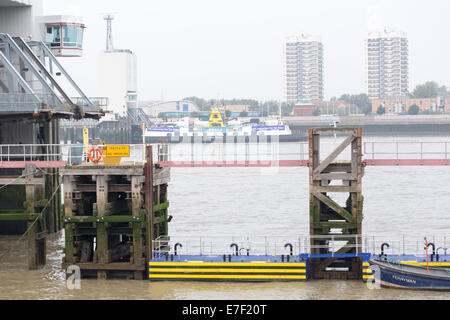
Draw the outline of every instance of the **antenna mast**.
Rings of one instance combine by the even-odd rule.
[[[114,20],[114,15],[112,14],[106,14],[103,19],[107,21],[107,27],[106,46],[106,51],[109,52],[113,51],[114,50],[112,34],[112,20]]]

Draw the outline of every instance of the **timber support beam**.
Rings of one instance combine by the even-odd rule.
[[[148,263],[151,259],[153,251],[152,244],[155,239],[168,236],[168,225],[170,221],[168,214],[169,204],[167,194],[168,184],[170,180],[170,169],[157,167],[152,162],[152,147],[147,145],[146,156],[146,163],[131,165],[82,165],[68,166],[61,170],[64,182],[65,212],[64,220],[66,233],[66,253],[63,266],[67,267],[73,265],[80,267],[82,277],[94,277],[99,279],[124,278],[139,280],[148,278]]]
[[[361,258],[334,258],[334,254],[361,254],[362,242],[362,213],[363,207],[362,184],[362,178],[364,174],[364,168],[362,160],[362,130],[357,128],[353,129],[328,128],[324,129],[310,129],[309,133],[310,205],[310,217],[311,255],[331,255],[331,258],[325,258],[311,259],[311,279],[362,279],[362,263]],[[320,143],[321,135],[329,135],[344,136],[343,140],[324,160],[320,160]],[[336,161],[347,150],[350,154],[342,161]]]

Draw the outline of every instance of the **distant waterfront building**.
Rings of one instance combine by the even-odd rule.
[[[109,106],[105,109],[114,113],[106,116],[103,120],[114,120],[115,116],[125,117],[130,109],[137,109],[137,57],[135,53],[127,49],[115,49],[112,42],[112,32],[111,27],[113,15],[106,15],[105,19],[107,22],[107,33],[106,50],[101,53],[99,66],[100,84],[100,94],[109,98]]]
[[[317,108],[316,107],[311,101],[304,99],[302,99],[294,105],[293,112],[293,116],[313,116],[314,112]]]
[[[407,35],[403,32],[397,32],[386,29],[382,32],[371,32],[365,42],[365,80],[366,92],[370,99],[403,98],[408,94],[409,80],[409,52]]]
[[[283,84],[285,101],[289,103],[296,103],[302,99],[315,100],[323,100],[324,95],[323,58],[323,45],[320,36],[305,34],[298,36],[292,36],[285,39],[283,57]]]
[[[439,112],[448,113],[450,110],[450,99],[448,98],[436,97],[438,98],[409,99],[408,98],[398,99],[380,99],[372,100],[372,112],[375,113],[377,112],[380,106],[385,108],[386,114],[404,114],[408,113],[410,107],[416,104],[419,108],[420,112]]]
[[[312,102],[316,108],[317,109],[321,111],[321,114],[336,114],[347,111],[347,109],[349,113],[358,113],[358,108],[353,104],[345,102],[347,101],[341,100],[333,100],[331,101],[312,101]]]
[[[223,108],[227,111],[233,112],[231,113],[236,113],[249,112],[250,108],[250,105],[228,105]]]
[[[139,106],[144,112],[146,114],[151,117],[155,118],[159,116],[160,114],[164,114],[174,116],[189,116],[190,113],[195,112],[200,112],[196,104],[190,101],[181,100],[183,101],[174,101],[152,102],[139,102]]]

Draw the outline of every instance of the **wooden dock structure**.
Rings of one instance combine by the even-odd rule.
[[[6,175],[0,176],[0,185],[5,186],[0,192],[0,202],[3,206],[0,210],[0,229],[2,234],[21,234],[28,239],[28,266],[30,270],[35,270],[46,264],[46,239],[48,235],[60,231],[62,227],[62,223],[60,214],[61,210],[61,198],[59,193],[60,179],[58,173],[58,169],[52,169],[38,170],[35,164],[27,164],[21,173],[21,169],[12,169],[5,171]]]
[[[154,165],[152,161],[152,146],[147,146],[146,151],[146,164],[102,166],[91,164],[68,166],[60,170],[63,178],[64,194],[65,255],[63,267],[76,266],[80,268],[82,277],[94,277],[99,279],[118,278],[125,278],[139,280],[148,279],[148,262],[151,258],[153,240],[163,235],[168,235],[168,224],[171,219],[168,214],[168,185],[170,178],[170,169]]]
[[[325,128],[327,129],[310,129],[309,133],[310,177],[310,219],[311,255],[344,254],[358,254],[362,244],[362,226],[363,212],[362,178],[364,174],[364,168],[362,160],[362,129]],[[311,279],[362,279],[362,261],[360,257],[348,258],[327,258],[311,259]],[[322,162],[320,158],[320,140],[321,134],[333,134],[346,135],[345,140],[331,153]],[[345,205],[341,205],[331,198],[331,193],[340,193],[349,194]],[[334,162],[336,158],[350,146],[351,161]],[[327,242],[339,240],[339,235],[346,244],[339,248],[330,248]],[[334,184],[337,180],[341,184]]]

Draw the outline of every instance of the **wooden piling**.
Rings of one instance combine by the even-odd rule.
[[[26,212],[29,216],[27,223],[28,255],[28,264],[29,270],[36,270],[46,264],[46,238],[48,234],[48,215],[45,210],[39,217],[37,211],[43,210],[43,205],[45,206],[47,199],[43,200],[44,196],[45,180],[42,175],[37,173],[36,165],[32,164],[27,164],[22,174],[25,178],[25,191],[26,203],[25,201]],[[40,184],[35,181],[39,179],[43,182]]]
[[[64,181],[66,245],[66,253],[63,265],[65,269],[72,264],[80,267],[82,277],[93,277],[101,279],[121,278],[125,277],[137,280],[146,279],[148,274],[148,263],[152,255],[152,240],[160,236],[167,236],[168,228],[167,209],[169,205],[167,201],[167,187],[170,177],[170,169],[154,167],[152,160],[152,149],[147,147],[147,164],[104,166],[87,164],[67,167],[61,170]],[[164,197],[154,197],[157,192],[164,193]],[[155,228],[155,224],[161,224],[160,228]],[[164,203],[159,202],[164,199]]]
[[[309,130],[310,180],[310,216],[311,254],[334,254],[361,253],[362,243],[362,211],[363,207],[362,184],[363,171],[362,156],[362,129],[357,129],[329,128],[325,129],[313,129]],[[362,279],[362,258],[349,258],[339,259],[333,258],[313,259],[311,263],[311,279]],[[324,160],[320,162],[320,134],[333,134],[346,135],[344,142],[339,146]],[[341,193],[348,194],[348,199],[345,206],[340,205],[330,197],[328,193]],[[351,147],[351,161],[334,162],[336,158],[349,146]],[[345,246],[334,251],[328,247],[329,242],[340,238],[347,242]],[[348,272],[336,271],[329,271],[338,268],[347,268]],[[334,185],[332,181],[341,181],[341,185]],[[330,231],[335,229],[342,230],[338,233]]]

